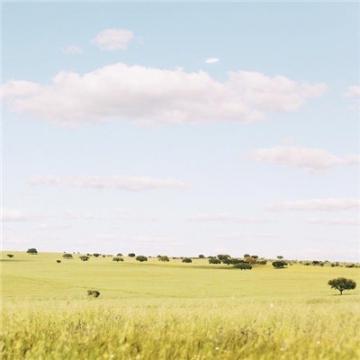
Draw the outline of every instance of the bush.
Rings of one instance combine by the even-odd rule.
[[[120,257],[124,256],[123,255],[122,253],[119,253],[115,256]]]
[[[213,257],[212,257],[208,259],[209,264],[221,264],[221,260],[217,258]]]
[[[262,260],[258,260],[257,263],[257,264],[262,265],[266,265],[267,264],[267,260],[263,259]]]
[[[192,259],[187,257],[186,257],[182,259],[182,262],[185,263],[192,263]]]
[[[100,292],[97,290],[87,290],[87,292],[88,296],[96,298],[100,296]]]
[[[149,260],[148,259],[146,256],[140,255],[136,257],[136,260],[140,262],[144,262]]]
[[[229,261],[227,260],[231,258],[231,257],[230,255],[224,254],[221,254],[217,255],[217,258],[223,262],[226,261],[224,262]]]
[[[32,254],[33,255],[38,254],[38,252],[36,248],[29,248],[27,251],[28,254]]]
[[[65,259],[73,259],[73,258],[72,254],[68,253],[65,253],[61,256]]]
[[[272,262],[272,266],[277,269],[287,268],[285,267],[288,265],[287,262],[286,262],[282,260],[280,260]]]
[[[252,269],[252,265],[248,263],[244,262],[240,263],[233,264],[234,268],[242,270],[250,270]]]
[[[120,262],[118,261],[124,261],[124,259],[118,256],[114,257],[113,256],[112,261]]]
[[[201,254],[199,255],[198,256],[199,259],[204,259],[205,257],[205,255]]]
[[[352,268],[356,267],[355,264],[346,264],[345,267],[348,268]]]
[[[82,261],[88,261],[89,260],[89,256],[85,255],[83,255],[79,257]]]
[[[131,257],[135,257],[136,256],[135,253],[129,253],[128,256]]]
[[[98,257],[102,254],[96,253],[94,253],[93,255],[94,257]]]
[[[354,280],[343,278],[336,278],[328,281],[328,285],[332,288],[337,289],[340,293],[341,296],[344,290],[351,290],[356,288],[356,283]]]
[[[7,254],[7,257],[12,258],[15,256],[12,254]]]
[[[169,262],[170,261],[168,256],[158,256],[158,260],[164,262]]]
[[[57,263],[61,263],[61,260],[57,259],[59,260],[56,260]]]

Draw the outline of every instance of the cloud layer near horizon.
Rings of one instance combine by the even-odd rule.
[[[269,207],[270,210],[287,210],[324,211],[350,210],[360,210],[360,199],[354,198],[324,198],[322,199],[310,199],[304,200],[288,201],[280,202]]]
[[[337,156],[325,150],[316,148],[309,148],[297,146],[274,146],[276,147],[258,149],[253,152],[252,156],[256,161],[293,167],[303,168],[310,170],[323,170],[338,166],[347,165],[355,165],[360,163],[360,155]]]
[[[181,69],[169,70],[134,65],[130,66],[122,63],[111,64],[84,74],[72,72],[60,72],[54,76],[50,83],[46,85],[34,82],[13,80],[6,83],[0,88],[0,95],[11,110],[71,126],[87,122],[101,122],[110,120],[133,121],[144,124],[227,121],[248,122],[264,119],[268,113],[297,111],[307,100],[323,95],[327,85],[319,83],[312,84],[299,82],[280,76],[270,77],[258,72],[241,71],[229,72],[227,79],[223,82],[217,81],[204,71],[188,72]]]
[[[37,176],[31,178],[29,182],[33,185],[60,186],[82,188],[104,189],[108,188],[131,191],[137,191],[172,188],[182,189],[187,186],[185,182],[176,179],[164,178],[163,179],[147,177],[133,176]]]

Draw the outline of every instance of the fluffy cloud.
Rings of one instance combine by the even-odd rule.
[[[71,45],[64,47],[62,50],[63,53],[66,54],[74,55],[78,55],[82,53],[82,51],[81,47],[74,45]]]
[[[116,50],[126,50],[129,43],[133,40],[134,36],[133,32],[125,29],[105,29],[96,35],[96,37],[92,40],[94,44],[96,44],[100,49],[105,50],[111,51]]]
[[[261,223],[269,221],[270,220],[263,219],[251,218],[243,217],[226,213],[215,213],[213,214],[204,213],[200,214],[197,214],[192,216],[188,219],[189,221],[200,222],[232,222],[248,224],[255,223]]]
[[[219,82],[203,71],[193,72],[186,72],[182,69],[168,70],[116,63],[82,75],[74,72],[59,72],[48,85],[25,81],[9,81],[0,88],[0,93],[11,110],[30,114],[35,117],[70,125],[74,125],[86,122],[100,122],[108,120],[128,120],[143,123],[171,123],[225,121],[249,122],[264,119],[267,113],[276,112],[288,112],[297,110],[309,99],[320,96],[326,89],[325,84],[310,84],[297,82],[282,76],[270,77],[260,73],[240,71],[229,73],[225,82]]]
[[[360,226],[360,218],[356,218],[358,219],[312,219],[308,220],[308,223],[312,224],[321,225],[335,225],[356,226]]]
[[[137,191],[172,188],[184,188],[187,186],[184,182],[174,179],[160,179],[147,177],[125,176],[111,176],[107,177],[93,176],[38,176],[30,179],[30,183],[33,185],[59,186],[83,188],[105,189],[109,188],[132,191]]]
[[[31,218],[30,217],[17,210],[3,209],[1,209],[0,214],[0,221],[3,222],[18,222],[27,221]]]
[[[205,63],[209,64],[213,64],[219,62],[219,59],[217,58],[211,57],[213,58],[207,58],[205,61]]]
[[[273,210],[288,210],[323,211],[349,210],[360,210],[360,199],[350,198],[326,198],[324,199],[315,199],[292,201],[282,202],[273,205],[268,209]]]
[[[322,170],[342,165],[354,165],[360,163],[360,155],[338,156],[330,153],[322,149],[293,146],[278,146],[271,148],[265,148],[256,150],[251,156],[257,161],[270,163],[313,170]]]
[[[349,97],[354,98],[360,100],[360,85],[353,85],[355,86],[351,86],[347,89],[346,96]]]

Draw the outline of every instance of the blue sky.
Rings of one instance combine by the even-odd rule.
[[[359,260],[359,19],[358,4],[161,4],[91,4],[9,3],[2,6],[3,177],[4,181],[3,219],[4,227],[3,248],[22,249],[33,246],[41,250],[121,252],[180,255],[214,254],[224,252],[239,255],[250,252],[265,256],[283,255],[287,257]]]

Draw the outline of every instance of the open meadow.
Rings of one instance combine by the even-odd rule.
[[[92,257],[87,261],[81,261],[76,254],[73,259],[62,259],[62,254],[44,253],[33,255],[13,251],[14,257],[10,259],[3,252],[1,264],[2,288],[1,359],[252,359],[360,359],[360,288],[345,293],[341,296],[326,284],[329,279],[342,276],[360,282],[360,268],[292,265],[285,269],[274,269],[271,264],[255,266],[251,271],[243,271],[223,265],[209,265],[207,259],[195,259],[188,265],[177,259],[164,264],[154,257],[144,264],[126,256],[124,262],[114,262],[111,257]],[[97,298],[88,297],[88,289],[97,289],[102,294]]]

